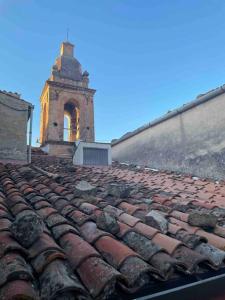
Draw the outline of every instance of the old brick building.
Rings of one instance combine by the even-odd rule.
[[[46,82],[41,95],[41,116],[40,139],[42,149],[51,154],[58,155],[71,155],[74,143],[77,140],[81,140],[90,142],[94,141],[94,109],[93,98],[96,90],[88,88],[89,80],[87,71],[82,72],[81,65],[74,56],[74,45],[68,42],[63,42],[61,46],[60,55],[56,60],[52,68],[51,75],[49,79]]]
[[[21,99],[19,94],[10,92],[0,91],[0,161],[9,162],[24,163],[30,160],[29,159],[27,149],[27,123],[32,113],[33,108],[34,108],[32,104],[28,102]],[[31,133],[31,127],[30,130]]]

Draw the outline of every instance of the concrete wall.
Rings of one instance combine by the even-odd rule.
[[[173,117],[150,127],[116,144],[112,145],[112,152],[113,160],[117,160],[121,162],[132,163],[149,166],[153,168],[176,171],[193,174],[202,177],[206,177],[220,179],[225,179],[225,96],[224,92],[222,94]]]
[[[16,99],[12,97],[2,93],[0,93],[0,160],[13,160],[17,161],[26,162],[27,160],[27,133],[28,109],[28,105],[24,102],[22,100]],[[14,110],[2,104],[10,106],[16,109],[18,109]],[[25,111],[17,111],[17,110],[23,110]]]
[[[72,158],[74,153],[74,142],[65,142],[49,141],[43,146],[41,146],[42,151],[43,151],[51,155],[59,157],[65,157]]]

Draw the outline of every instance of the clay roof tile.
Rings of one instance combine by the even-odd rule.
[[[71,265],[74,270],[79,267],[79,265],[90,257],[100,257],[100,254],[87,242],[77,235],[73,233],[67,233],[60,238],[60,243],[66,254],[69,260]],[[76,249],[76,254],[74,253],[74,249]]]
[[[10,281],[0,289],[0,299],[23,299],[36,300],[38,299],[38,295],[34,288],[33,284],[31,282],[23,280],[12,280],[14,281]]]
[[[111,237],[107,236],[103,236],[96,241],[95,245],[98,250],[101,254],[106,260],[109,264],[114,266],[115,268],[119,268],[124,261],[126,259],[131,256],[138,256],[138,254],[133,251],[128,247],[123,244],[117,240]]]
[[[114,294],[116,289],[117,283],[123,281],[123,277],[117,270],[112,267],[99,257],[90,257],[82,263],[78,268],[77,271],[82,281],[88,290],[92,297],[96,297],[103,298],[108,297],[112,294]],[[95,275],[98,274],[98,276]]]
[[[126,213],[123,213],[118,217],[119,221],[123,222],[128,225],[132,227],[134,227],[137,223],[141,221],[141,220]]]

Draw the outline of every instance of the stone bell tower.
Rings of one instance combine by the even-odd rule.
[[[51,154],[56,155],[71,155],[75,140],[80,140],[88,142],[94,142],[94,106],[93,101],[95,90],[88,87],[89,83],[89,75],[87,71],[82,72],[81,66],[77,59],[74,56],[74,45],[68,42],[63,42],[60,50],[60,54],[52,68],[50,78],[46,81],[40,99],[41,107],[40,141],[42,149]]]

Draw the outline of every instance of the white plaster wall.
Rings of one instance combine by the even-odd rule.
[[[139,133],[115,145],[112,145],[112,154],[113,160],[117,160],[121,162],[132,163],[149,166],[155,168],[189,173],[204,177],[225,178],[225,93],[182,113],[170,119],[166,120]]]

